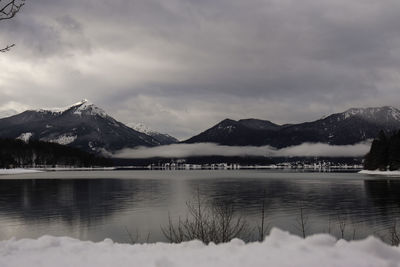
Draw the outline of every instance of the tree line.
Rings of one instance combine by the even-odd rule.
[[[370,150],[368,154],[366,155],[364,165],[364,169],[371,170],[383,170],[381,171],[389,170],[391,171],[400,169],[400,131],[388,136],[384,131],[380,131],[379,135],[373,142]]]
[[[78,149],[58,144],[34,140],[27,142],[16,139],[0,139],[0,168],[32,167],[45,166],[63,166],[82,167],[105,166],[112,166],[111,160],[82,151]]]

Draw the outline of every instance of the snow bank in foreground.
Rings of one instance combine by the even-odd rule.
[[[13,169],[0,169],[0,175],[16,174],[31,173],[35,173],[40,172],[42,171],[31,169],[15,168]]]
[[[358,172],[362,174],[375,175],[392,176],[400,176],[400,171],[381,171],[377,170],[373,171],[367,170],[361,170],[363,171]]]
[[[347,242],[343,240],[337,241],[331,236],[324,234],[316,235],[303,239],[274,228],[264,242],[244,244],[241,240],[234,240],[229,243],[218,245],[211,244],[207,246],[198,241],[194,241],[178,244],[168,244],[164,243],[137,245],[121,244],[114,243],[108,239],[98,243],[77,240],[73,238],[44,236],[36,240],[29,239],[0,241],[0,267],[39,266],[45,267],[86,266],[104,267],[113,266],[125,267],[139,266],[192,267],[201,266],[214,267],[272,266],[276,267],[285,266],[305,266],[309,267],[318,266],[349,266],[353,267],[362,266],[400,266],[400,248],[388,246],[372,236],[362,241]]]

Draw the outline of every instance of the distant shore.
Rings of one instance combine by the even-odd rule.
[[[368,170],[363,170],[358,173],[363,174],[372,175],[389,176],[399,176],[400,178],[400,170],[394,171],[386,171],[372,170],[374,171]]]
[[[45,168],[18,168],[4,169],[0,169],[0,175],[24,174],[37,173],[49,171],[88,171],[109,170],[115,170],[115,168],[113,167],[75,167],[77,168],[71,167],[47,167]]]

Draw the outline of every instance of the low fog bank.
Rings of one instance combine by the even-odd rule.
[[[134,159],[157,158],[180,158],[204,156],[227,156],[225,157],[241,156],[245,157],[252,156],[277,157],[362,157],[369,151],[371,142],[367,141],[353,145],[332,145],[320,143],[304,143],[300,145],[279,149],[269,146],[263,146],[259,147],[251,146],[225,146],[212,143],[182,144],[174,144],[148,148],[150,147],[141,147],[133,149],[124,149],[113,154],[113,157],[118,158],[130,158]]]

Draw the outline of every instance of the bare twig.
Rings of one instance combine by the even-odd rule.
[[[211,242],[218,243],[227,242],[236,237],[244,237],[247,232],[247,224],[243,218],[235,216],[233,206],[228,204],[221,203],[208,207],[203,200],[202,200],[198,191],[196,202],[187,202],[188,215],[184,221],[179,218],[178,223],[174,224],[169,214],[169,224],[165,227],[161,227],[161,230],[165,237],[171,242],[176,243],[197,239],[205,243],[209,243]]]
[[[339,215],[338,218],[339,227],[341,234],[341,238],[344,239],[346,224],[346,219],[344,218]]]
[[[303,238],[307,237],[306,236],[308,220],[308,218],[309,217],[305,216],[303,207],[300,207],[300,214],[299,218],[296,219],[297,224],[296,228],[301,232]]]
[[[25,0],[9,0],[5,2],[2,0],[0,0],[0,21],[4,20],[8,20],[14,17],[20,10],[24,5],[25,4]],[[12,44],[0,49],[0,52],[4,53],[10,51],[11,48],[15,46],[15,44]]]
[[[397,223],[395,220],[394,223],[391,229],[390,228],[391,244],[394,246],[399,246],[400,242],[400,238],[397,228]]]
[[[331,234],[331,216],[329,216],[328,224],[328,228],[327,233],[330,234]]]
[[[2,53],[10,51],[11,48],[15,46],[15,44],[10,44],[12,45],[7,45],[7,46],[1,49],[0,48],[0,52],[4,52]]]
[[[127,228],[126,226],[125,229],[127,233],[130,240],[131,244],[136,244],[138,241],[140,237],[138,230],[136,230],[136,234],[134,238],[131,233]]]
[[[261,221],[261,225],[258,227],[259,241],[263,241],[264,238],[268,230],[269,226],[267,225],[265,225],[265,208],[266,196],[266,192],[265,190],[263,191],[262,206]]]
[[[0,9],[0,21],[3,20],[5,20],[13,18],[20,10],[25,3],[25,0],[19,0],[21,1],[13,0],[9,0],[9,1],[2,4],[1,4]]]

